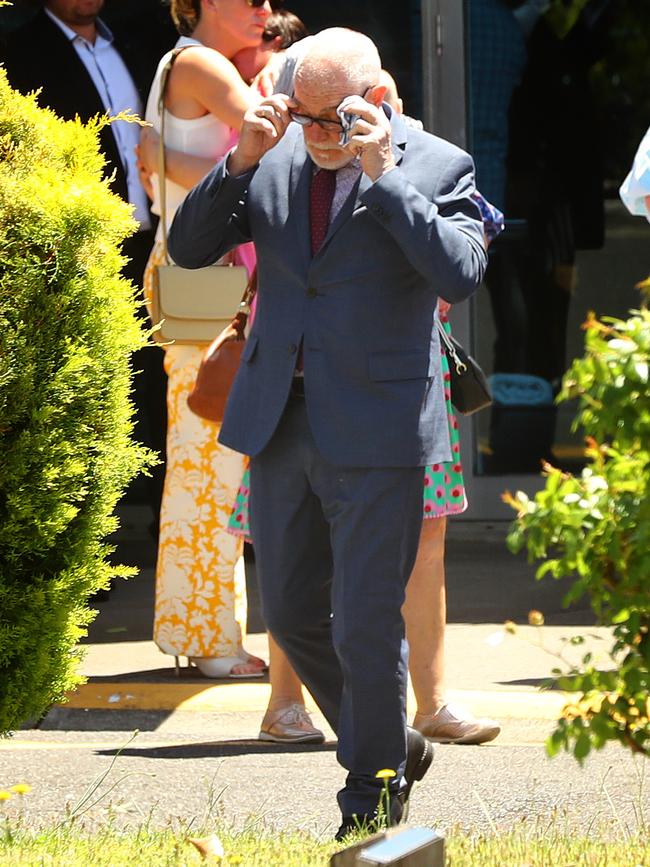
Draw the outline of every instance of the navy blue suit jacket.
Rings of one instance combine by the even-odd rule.
[[[254,457],[268,444],[285,407],[299,347],[303,342],[306,408],[317,447],[330,462],[346,466],[373,467],[420,466],[451,459],[437,332],[434,327],[438,296],[456,304],[471,295],[480,283],[486,263],[481,217],[471,197],[474,187],[472,159],[460,149],[428,133],[407,128],[397,115],[391,114],[392,138],[397,167],[374,183],[364,174],[335,218],[320,251],[312,259],[310,245],[309,194],[313,165],[305,150],[302,129],[294,124],[254,170],[236,178],[228,175],[223,162],[186,196],[170,230],[170,253],[179,265],[194,269],[214,262],[235,245],[253,239],[258,253],[259,285],[257,313],[228,405],[220,436],[222,443]]]

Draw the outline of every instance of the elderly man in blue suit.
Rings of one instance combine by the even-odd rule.
[[[194,269],[214,262],[235,245],[253,239],[258,252],[259,288],[257,312],[230,397],[220,436],[223,443],[251,456],[251,525],[267,627],[282,646],[338,736],[338,759],[349,774],[337,798],[343,818],[338,839],[360,824],[375,824],[383,783],[375,775],[383,767],[397,771],[390,785],[390,821],[400,821],[413,783],[424,775],[432,760],[431,745],[406,725],[407,648],[400,608],[417,549],[422,516],[423,467],[451,459],[435,320],[438,295],[455,304],[473,294],[487,264],[479,213],[471,199],[474,188],[472,159],[461,150],[425,132],[406,128],[382,101],[379,52],[367,36],[335,28],[315,36],[296,71],[294,99],[277,93],[247,112],[237,147],[191,192],[179,210],[170,233],[170,251],[177,264]],[[354,124],[344,145],[338,108],[343,100]]]

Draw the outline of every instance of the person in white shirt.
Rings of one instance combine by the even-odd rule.
[[[650,127],[641,142],[638,148],[630,171],[620,188],[619,193],[621,200],[631,214],[645,217],[650,223]]]

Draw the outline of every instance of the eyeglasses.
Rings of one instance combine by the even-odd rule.
[[[265,5],[266,0],[246,0],[248,6],[255,8],[260,8]],[[270,0],[270,3],[272,10],[276,10],[283,5],[284,0]]]
[[[306,115],[290,111],[289,114],[291,120],[304,127],[308,127],[315,124],[325,131],[328,132],[340,132],[343,127],[342,123],[339,121],[316,118]]]

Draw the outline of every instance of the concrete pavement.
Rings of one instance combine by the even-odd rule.
[[[587,649],[597,655],[608,647],[606,631],[593,626],[593,619],[586,602],[568,611],[561,604],[569,584],[548,579],[541,583],[534,580],[534,568],[522,556],[514,557],[505,549],[506,524],[481,524],[450,521],[447,551],[447,575],[449,622],[447,633],[447,680],[451,698],[467,703],[478,714],[509,718],[555,719],[564,699],[558,693],[538,691],[561,655],[576,663]],[[108,600],[97,604],[99,614],[90,629],[82,671],[90,681],[70,698],[67,708],[160,711],[263,711],[268,695],[268,684],[257,681],[208,681],[182,660],[179,676],[175,674],[173,658],[160,653],[151,640],[154,589],[153,582],[154,547],[146,533],[147,510],[130,506],[123,510],[116,558],[140,567],[139,577],[115,584]],[[249,592],[249,633],[245,645],[250,652],[268,658],[252,562],[248,562]],[[525,625],[531,608],[544,612],[546,624],[542,629],[520,624],[516,636],[506,634],[502,623],[509,619]],[[569,639],[587,632],[587,646],[572,648]],[[65,709],[56,709],[57,719],[65,717]]]

